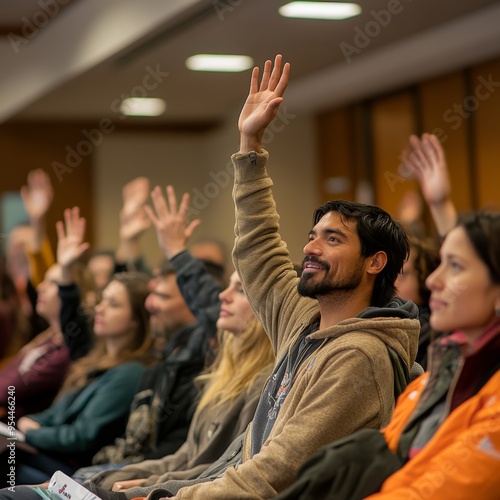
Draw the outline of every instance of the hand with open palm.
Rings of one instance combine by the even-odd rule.
[[[423,134],[421,139],[413,135],[409,139],[409,147],[403,152],[402,157],[406,167],[416,176],[421,188],[422,194],[430,209],[440,235],[444,236],[456,224],[456,211],[451,199],[451,185],[444,151],[437,137],[431,134]]]
[[[154,210],[147,206],[145,208],[146,212],[154,225],[156,229],[158,241],[167,258],[171,259],[175,255],[186,249],[187,243],[194,231],[201,223],[200,219],[196,219],[187,224],[186,220],[190,195],[186,192],[182,197],[180,205],[178,207],[174,188],[170,185],[166,188],[168,203],[165,199],[159,186],[155,187],[151,194]]]
[[[46,236],[46,216],[53,199],[53,191],[49,176],[44,170],[40,169],[29,171],[27,179],[27,184],[21,188],[20,192],[25,210],[29,218],[30,224],[33,230],[30,245],[30,251],[35,253],[40,251]]]
[[[283,94],[288,84],[290,69],[289,63],[286,63],[281,70],[282,59],[282,55],[276,55],[273,67],[272,61],[268,60],[265,63],[260,84],[259,83],[259,68],[255,67],[252,72],[250,88],[249,94],[240,114],[238,125],[240,133],[240,153],[247,153],[251,151],[261,152],[262,148],[262,137],[266,128],[274,118],[283,99]]]
[[[58,239],[57,250],[57,263],[62,267],[63,273],[63,284],[70,282],[70,274],[69,270],[72,264],[78,260],[89,247],[89,243],[84,242],[84,237],[86,222],[80,215],[78,206],[64,211],[64,222],[60,221],[56,222],[56,227]]]

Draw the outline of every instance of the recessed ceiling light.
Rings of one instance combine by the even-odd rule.
[[[131,116],[158,116],[164,113],[166,108],[166,104],[164,100],[159,98],[137,97],[131,97],[123,100],[120,106],[120,110],[124,115]]]
[[[254,63],[252,57],[241,55],[206,54],[199,54],[189,57],[186,61],[186,65],[190,70],[197,71],[208,71],[231,72],[241,72],[253,67]]]
[[[360,5],[355,3],[335,2],[320,2],[298,1],[294,1],[282,6],[278,11],[284,17],[314,19],[341,20],[349,18],[360,14],[362,10]]]

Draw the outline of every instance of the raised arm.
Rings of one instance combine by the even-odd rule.
[[[92,342],[89,325],[89,317],[81,307],[81,294],[72,277],[71,268],[89,247],[88,243],[84,242],[84,237],[86,221],[80,215],[78,206],[64,211],[64,223],[58,220],[56,227],[58,239],[57,252],[57,263],[61,266],[62,278],[59,284],[59,295],[61,299],[61,311],[60,315],[61,329],[72,360],[83,357],[89,350]]]
[[[163,195],[160,187],[156,186],[151,193],[151,197],[155,211],[148,206],[144,207],[147,215],[154,225],[156,230],[158,242],[166,257],[170,259],[187,248],[187,243],[196,228],[201,224],[201,220],[195,219],[186,225],[186,220],[189,201],[189,194],[185,192],[182,197],[180,205],[178,206],[174,188],[169,185],[166,189],[168,204]]]
[[[52,202],[53,196],[53,192],[49,177],[42,169],[36,169],[29,172],[27,179],[27,184],[21,188],[21,195],[25,209],[30,220],[30,224],[33,229],[33,238],[30,250],[34,252],[40,251],[44,240],[46,236],[46,216]]]
[[[422,138],[412,135],[409,141],[409,147],[403,152],[402,157],[406,167],[414,173],[420,185],[423,196],[428,205],[440,236],[444,237],[455,225],[457,216],[455,207],[451,199],[451,186],[444,151],[437,136],[423,133]]]
[[[21,188],[20,192],[25,210],[28,215],[32,232],[31,240],[29,243],[28,254],[30,262],[30,278],[35,288],[43,279],[44,275],[47,270],[54,262],[54,257],[47,237],[46,226],[46,216],[53,199],[53,189],[48,175],[41,169],[29,171],[27,179],[27,184]]]
[[[149,180],[144,177],[139,177],[124,185],[122,190],[123,206],[120,212],[120,243],[116,253],[116,261],[119,266],[124,266],[131,271],[143,271],[141,262],[142,254],[140,246],[140,239],[143,234],[151,225],[150,221],[146,214],[144,208],[147,201],[150,187]]]
[[[220,302],[218,296],[221,290],[221,286],[208,272],[204,264],[190,255],[186,249],[188,241],[191,237],[194,231],[202,222],[198,219],[187,223],[187,215],[190,196],[186,192],[178,205],[173,186],[167,186],[166,190],[167,198],[163,196],[161,189],[157,185],[151,194],[154,210],[146,205],[145,209],[155,228],[159,244],[166,257],[170,260],[176,271],[178,286],[187,304],[200,323],[204,325],[208,332],[215,333],[216,325],[220,308]]]
[[[274,64],[269,60],[265,62],[262,78],[259,85],[259,71],[256,67],[252,73],[250,91],[241,113],[238,124],[240,135],[240,151],[232,156],[235,171],[233,195],[236,209],[235,232],[235,242],[233,250],[233,262],[242,282],[249,301],[270,338],[276,356],[280,356],[289,342],[311,319],[311,315],[318,311],[317,301],[299,296],[297,292],[298,279],[285,244],[279,233],[279,219],[272,193],[272,181],[267,172],[266,166],[268,155],[262,148],[262,136],[276,114],[289,79],[290,67],[288,63],[282,67],[282,56],[277,54]]]
[[[64,210],[64,224],[61,220],[56,223],[56,229],[58,238],[57,253],[57,263],[62,267],[62,279],[61,284],[67,285],[73,282],[71,274],[71,266],[82,257],[85,251],[89,248],[89,244],[84,241],[84,237],[86,224],[86,220],[80,216],[79,206]]]

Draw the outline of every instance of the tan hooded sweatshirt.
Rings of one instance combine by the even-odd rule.
[[[330,328],[316,331],[310,337],[325,340],[299,368],[269,436],[259,453],[249,458],[252,424],[247,431],[243,454],[243,464],[227,470],[223,476],[211,482],[181,489],[175,499],[244,499],[271,498],[291,484],[301,464],[322,446],[362,428],[379,428],[388,423],[394,406],[394,390],[393,371],[386,345],[392,346],[410,368],[416,356],[419,331],[418,310],[413,303],[396,299],[386,308],[368,308],[357,317],[348,319]],[[233,194],[236,206],[236,236],[233,259],[251,305],[269,334],[278,360],[282,358],[308,325],[320,317],[317,300],[301,297],[297,291],[297,276],[284,243],[279,236],[278,216],[271,190],[272,182],[264,168],[268,155],[264,154],[234,155],[235,181]]]

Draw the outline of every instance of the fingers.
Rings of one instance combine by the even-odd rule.
[[[283,72],[275,89],[275,92],[280,95],[284,95],[283,94],[288,84],[290,72],[291,67],[289,63],[285,63],[284,67],[283,68]]]
[[[199,219],[195,219],[189,224],[185,230],[185,234],[187,239],[190,239],[193,233],[196,229],[200,225],[202,221]]]
[[[43,169],[36,169],[28,172],[27,182],[30,189],[39,189],[48,192],[52,192],[52,187],[49,176],[47,174]]]
[[[57,221],[56,224],[56,230],[57,236],[59,241],[63,240],[65,237],[64,225],[62,221]]]
[[[405,151],[403,157],[406,163],[417,175],[427,168],[429,163],[429,159],[427,155],[426,148],[422,141],[416,136],[412,135],[409,140],[410,144],[410,149]]]
[[[169,214],[169,210],[167,206],[165,198],[164,198],[160,187],[156,186],[151,193],[151,197],[155,210],[157,216],[159,220],[165,219]]]
[[[166,188],[170,211],[173,215],[177,213],[177,202],[174,188],[170,185],[169,184]]]
[[[263,91],[267,90],[274,91],[278,94],[282,95],[288,83],[290,71],[290,64],[286,63],[281,72],[282,56],[283,55],[279,54],[275,57],[274,63],[270,60],[265,60],[261,83],[259,88],[258,79],[259,72],[258,68],[254,68],[251,79],[251,86],[250,93],[254,93],[258,91]]]
[[[437,164],[441,167],[445,167],[446,163],[444,151],[442,146],[437,136],[430,134],[424,134],[429,150]]]
[[[254,67],[252,71],[250,87],[249,95],[256,93],[258,89],[259,67]]]
[[[270,60],[266,60],[264,64],[264,67],[261,81],[259,89],[259,91],[263,91],[268,89],[268,86],[271,73],[272,63]]]
[[[152,199],[156,214],[154,214],[150,208],[145,206],[146,212],[153,223],[157,226],[162,221],[167,221],[168,219],[179,218],[185,220],[189,206],[190,197],[188,193],[184,193],[181,199],[180,205],[178,207],[175,191],[172,185],[168,185],[166,188],[167,201],[163,195],[159,186],[155,187],[151,194]]]
[[[283,55],[279,54],[275,56],[274,66],[269,80],[268,87],[269,90],[275,90],[279,82],[282,75],[281,74],[281,70],[282,56]]]
[[[86,221],[84,217],[80,217],[79,207],[74,207],[71,209],[66,209],[64,212],[64,226],[62,222],[57,223],[62,226],[61,233],[58,228],[58,238],[69,236],[78,238],[78,240],[82,241],[84,236],[86,225]]]
[[[87,243],[82,243],[78,248],[79,257],[81,257],[85,251],[89,249],[90,248],[90,244],[86,242]]]
[[[156,216],[153,211],[149,206],[145,205],[144,208],[146,214],[149,218],[155,227],[159,227],[160,222],[158,218]]]
[[[189,193],[184,193],[181,200],[181,204],[179,208],[179,214],[185,221],[189,205],[190,196]]]

